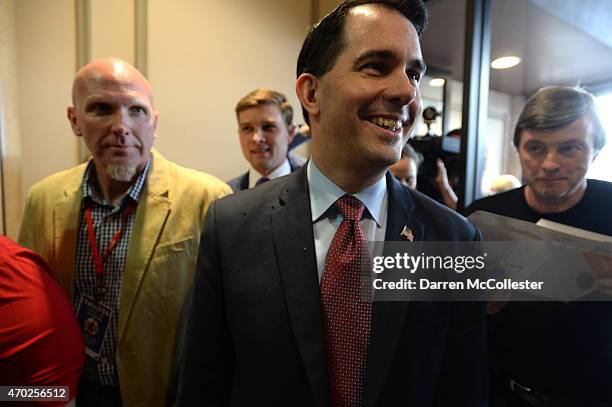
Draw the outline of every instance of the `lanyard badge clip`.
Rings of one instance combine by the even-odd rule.
[[[92,212],[90,204],[85,209],[85,216],[88,229],[88,239],[96,272],[97,282],[95,292],[95,300],[99,302],[104,298],[106,291],[104,273],[105,264],[111,254],[118,244],[123,235],[124,229],[130,215],[135,209],[136,203],[131,201],[123,211],[120,226],[105,249],[103,257],[99,252],[95,233],[93,225]]]

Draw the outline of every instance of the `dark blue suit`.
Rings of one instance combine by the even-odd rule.
[[[306,171],[304,167],[290,175],[266,183],[258,187],[214,202],[208,212],[201,244],[194,288],[193,308],[188,326],[178,402],[178,406],[264,405],[269,406],[330,406],[330,394],[328,368]],[[374,302],[372,328],[363,397],[367,406],[487,406],[485,317],[483,305],[478,303],[418,302]],[[461,216],[417,192],[413,192],[402,186],[388,172],[387,177],[389,200],[386,240],[398,240],[404,225],[409,226],[417,240],[477,240],[480,236],[478,230]]]

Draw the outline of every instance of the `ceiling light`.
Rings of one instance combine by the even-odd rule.
[[[429,81],[429,85],[432,87],[440,87],[444,86],[445,82],[445,79],[441,78],[434,78]]]
[[[517,65],[521,62],[520,58],[516,56],[508,56],[504,57],[498,58],[492,61],[491,66],[494,69],[505,69],[513,67]]]

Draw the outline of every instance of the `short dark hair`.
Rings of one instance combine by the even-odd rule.
[[[317,77],[321,77],[331,69],[335,63],[339,54],[343,51],[346,45],[344,33],[347,18],[351,9],[358,6],[370,4],[376,5],[397,11],[410,21],[419,35],[423,32],[428,20],[428,11],[424,4],[423,0],[346,0],[338,6],[311,28],[304,41],[298,59],[296,72],[298,77],[303,73],[309,73]],[[308,112],[302,107],[304,119],[309,124]]]
[[[401,158],[405,158],[403,157],[409,158],[414,161],[416,168],[418,169],[423,161],[423,155],[415,150],[408,142],[402,150]]]
[[[293,109],[291,105],[287,100],[286,96],[283,94],[273,90],[260,88],[252,91],[239,100],[235,108],[235,112],[238,118],[239,113],[244,110],[249,108],[266,105],[274,105],[278,107],[284,122],[288,127],[292,125],[293,117]]]
[[[515,129],[513,142],[518,151],[523,130],[549,130],[560,129],[585,116],[590,116],[595,129],[594,148],[597,153],[606,143],[606,136],[599,117],[595,103],[594,95],[579,87],[563,86],[551,86],[540,89],[528,99],[518,119]]]

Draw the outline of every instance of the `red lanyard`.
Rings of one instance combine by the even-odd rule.
[[[98,288],[103,295],[104,289],[104,264],[118,244],[123,234],[124,228],[128,218],[135,209],[135,203],[131,201],[123,211],[120,225],[106,248],[102,259],[97,246],[97,242],[93,225],[91,210],[91,206],[87,204],[85,211],[85,215],[88,228],[88,239],[95,267],[96,274],[98,278]]]

